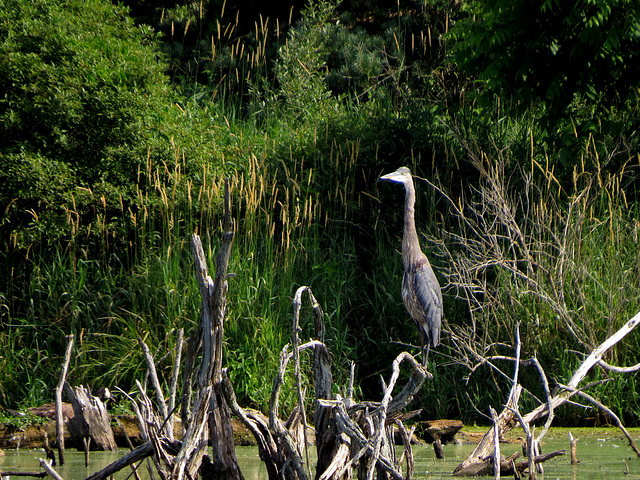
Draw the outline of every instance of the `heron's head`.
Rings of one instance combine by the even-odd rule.
[[[384,180],[396,182],[405,184],[412,181],[412,176],[411,172],[408,168],[403,166],[394,172],[385,175],[380,177],[380,180]]]

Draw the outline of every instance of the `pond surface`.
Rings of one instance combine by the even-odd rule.
[[[549,480],[564,479],[576,480],[613,479],[640,479],[640,461],[617,429],[554,429],[547,436],[543,445],[543,453],[566,449],[567,455],[554,458],[545,463],[545,473],[537,478]],[[451,473],[454,469],[473,449],[472,445],[444,445],[445,460],[436,460],[432,447],[421,445],[413,447],[416,463],[414,479],[431,479],[454,478]],[[84,454],[69,449],[65,454],[66,466],[55,468],[65,480],[81,480],[111,463],[127,452],[123,449],[117,452],[91,452],[89,469],[84,466]],[[0,472],[15,471],[41,471],[38,458],[45,458],[43,450],[6,450],[6,455],[0,458]],[[237,447],[237,455],[246,480],[267,480],[266,470],[259,458],[257,447]],[[579,440],[577,453],[580,463],[575,466],[570,466],[568,434],[569,430]],[[506,455],[522,450],[520,446],[515,444],[501,444],[501,452]],[[116,480],[125,480],[131,473],[131,469],[124,469],[114,476]],[[148,480],[149,476],[144,465],[140,470],[141,478]],[[631,433],[636,440],[640,435],[640,430],[633,429]],[[25,477],[13,477],[13,480],[23,480]],[[3,479],[11,479],[11,477],[3,475]]]

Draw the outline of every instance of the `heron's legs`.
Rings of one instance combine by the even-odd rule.
[[[430,349],[430,342],[427,342],[422,348],[422,367],[426,367],[428,363],[428,357]]]

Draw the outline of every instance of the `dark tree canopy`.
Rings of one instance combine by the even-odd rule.
[[[454,49],[454,58],[462,70],[485,81],[490,94],[508,93],[526,105],[538,101],[546,102],[551,114],[560,114],[577,96],[601,107],[609,108],[636,97],[638,92],[634,90],[640,70],[640,4],[631,1],[601,0],[563,2],[559,1],[532,2],[525,0],[490,0],[469,3],[469,16],[457,23],[452,33],[458,41]]]

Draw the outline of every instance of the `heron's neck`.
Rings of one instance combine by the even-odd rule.
[[[402,246],[402,256],[405,269],[407,269],[420,254],[421,252],[415,224],[415,214],[414,207],[416,198],[413,183],[412,182],[405,185],[406,192],[404,216],[404,228]]]

